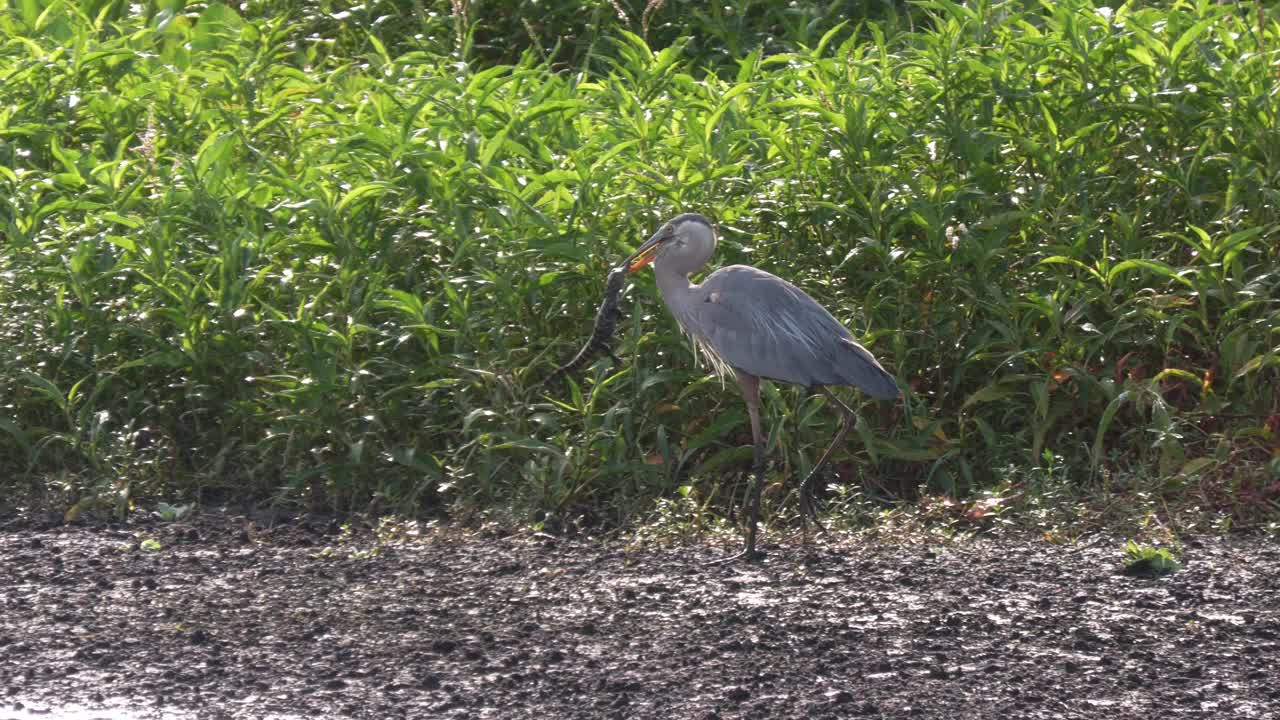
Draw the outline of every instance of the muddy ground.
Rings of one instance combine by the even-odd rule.
[[[1280,546],[1260,537],[1204,538],[1186,545],[1183,570],[1160,579],[1119,575],[1122,542],[1098,538],[1071,549],[1034,540],[982,539],[942,545],[826,541],[815,549],[772,545],[764,563],[703,566],[725,547],[630,548],[623,543],[445,533],[404,542],[301,520],[266,529],[224,515],[129,526],[69,526],[23,518],[0,518],[0,718],[56,717],[70,704],[96,709],[95,717],[278,718],[1040,718],[1280,718]]]

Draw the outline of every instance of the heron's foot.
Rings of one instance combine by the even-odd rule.
[[[813,524],[821,534],[826,534],[827,530],[821,522],[818,517],[813,488],[812,478],[808,478],[801,486],[799,492],[800,514],[803,536],[807,543],[809,523]]]
[[[747,562],[757,562],[761,560],[765,557],[765,553],[757,549],[744,549],[741,551],[729,556],[705,562],[704,565],[709,566],[721,565],[740,560]]]
[[[742,560],[749,562],[758,561],[765,555],[757,550],[757,541],[759,534],[759,522],[761,498],[767,462],[759,445],[757,445],[752,471],[754,478],[747,502],[747,516],[744,550],[734,555],[709,562],[708,566]]]
[[[755,501],[750,509],[750,514],[745,534],[743,550],[733,555],[708,562],[707,565],[717,565],[742,560],[749,562],[759,561],[764,557],[764,553],[757,550],[758,530],[758,495],[756,495]]]

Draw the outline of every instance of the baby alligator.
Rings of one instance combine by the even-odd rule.
[[[613,336],[622,313],[619,307],[621,294],[627,273],[625,264],[611,271],[607,278],[604,298],[597,311],[593,330],[589,339],[569,362],[559,367],[544,381],[548,383],[561,376],[576,371],[600,353],[607,353],[617,367],[622,361],[613,351]]]

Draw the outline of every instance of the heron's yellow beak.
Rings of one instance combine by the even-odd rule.
[[[626,262],[628,274],[633,273],[643,268],[655,260],[657,250],[661,244],[668,236],[660,231],[644,243],[638,249]]]

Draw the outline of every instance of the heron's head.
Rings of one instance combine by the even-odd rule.
[[[687,275],[701,267],[713,256],[717,241],[716,233],[708,218],[696,213],[686,213],[669,220],[627,260],[628,273],[634,273],[652,262]]]

